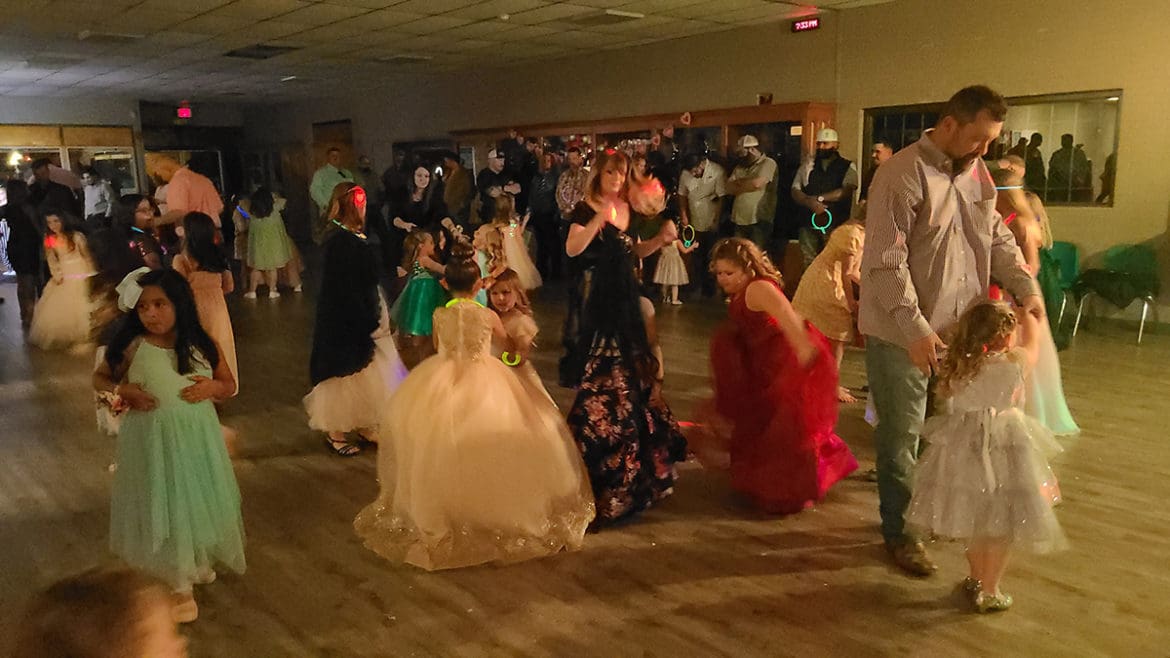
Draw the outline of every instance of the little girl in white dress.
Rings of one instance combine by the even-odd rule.
[[[542,279],[529,253],[524,238],[527,221],[527,217],[522,220],[516,217],[513,197],[508,194],[501,194],[496,200],[496,214],[492,223],[501,233],[507,266],[516,272],[525,291],[534,290],[542,285]]]
[[[938,385],[946,412],[927,419],[922,434],[928,445],[916,469],[913,495],[905,521],[940,537],[965,540],[970,573],[962,586],[979,613],[1006,610],[1013,602],[999,587],[1011,547],[1043,552],[1065,547],[1065,538],[1051,507],[1058,497],[1055,479],[1044,455],[1061,451],[1050,431],[1023,410],[1026,377],[1037,361],[1039,320],[1020,311],[1021,346],[1014,347],[1018,315],[1003,302],[988,301],[975,304],[964,314],[941,367]]]
[[[90,344],[91,322],[90,278],[96,273],[84,234],[78,229],[76,220],[63,214],[51,213],[44,216],[49,233],[45,240],[45,254],[52,276],[35,307],[28,337],[30,343],[46,350],[60,348],[83,347]]]
[[[664,304],[681,305],[678,295],[680,286],[689,285],[689,277],[682,255],[691,253],[698,247],[698,243],[693,241],[688,245],[677,239],[662,246],[654,275],[654,283],[662,286]]]
[[[369,548],[394,562],[405,562],[429,570],[464,567],[489,562],[514,562],[581,548],[587,526],[595,516],[594,502],[585,468],[563,417],[547,397],[536,393],[490,352],[493,336],[510,343],[499,317],[473,300],[481,276],[471,246],[460,243],[446,265],[445,283],[453,299],[434,313],[433,325],[439,352],[419,364],[402,383],[386,407],[379,428],[379,498],[357,515],[354,527]]]

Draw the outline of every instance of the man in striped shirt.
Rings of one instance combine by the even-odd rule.
[[[936,125],[917,142],[894,155],[877,170],[868,197],[859,317],[860,330],[867,336],[867,374],[879,422],[874,432],[883,538],[897,565],[912,575],[927,576],[936,570],[920,539],[906,533],[903,517],[909,504],[920,430],[926,413],[929,380],[946,346],[943,339],[969,305],[987,297],[991,278],[1010,290],[1019,304],[1039,318],[1043,312],[1038,289],[1008,228],[995,210],[995,187],[981,158],[1000,134],[1008,106],[1001,95],[986,87],[975,86],[958,91],[946,104]]]

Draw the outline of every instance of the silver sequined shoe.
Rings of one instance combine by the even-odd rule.
[[[1000,612],[1008,610],[1014,602],[1010,595],[1003,593],[998,593],[994,594],[980,591],[975,598],[975,604],[976,610],[980,613]]]

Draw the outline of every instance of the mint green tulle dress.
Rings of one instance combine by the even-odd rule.
[[[400,334],[420,336],[429,336],[433,334],[432,322],[433,312],[447,301],[448,295],[437,278],[417,261],[413,265],[407,285],[391,310],[391,315]]]
[[[138,384],[159,401],[154,411],[129,410],[122,419],[117,442],[117,468],[112,489],[110,532],[110,549],[131,566],[153,573],[179,591],[188,590],[198,574],[219,565],[238,573],[245,571],[244,536],[239,491],[212,401],[191,404],[180,399],[180,391],[193,382],[178,372],[175,352],[142,341],[133,357],[127,375],[128,382]],[[199,362],[191,375],[211,376],[210,368]]]

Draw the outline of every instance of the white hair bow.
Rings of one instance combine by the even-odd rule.
[[[130,273],[120,282],[116,288],[118,295],[118,307],[124,312],[128,312],[135,309],[142,292],[142,288],[138,282],[141,276],[151,271],[150,267],[140,267]]]

